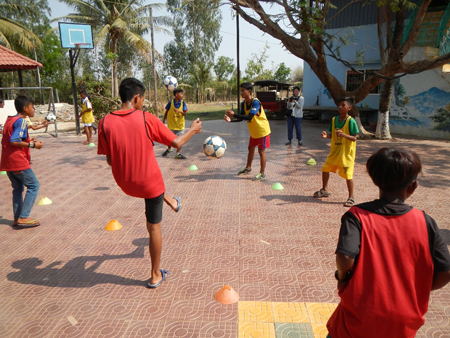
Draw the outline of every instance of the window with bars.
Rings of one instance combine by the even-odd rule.
[[[346,90],[351,92],[352,91],[356,90],[367,78],[371,76],[371,72],[375,71],[377,70],[367,69],[365,70],[361,70],[358,72],[351,70],[347,70],[346,77]],[[380,92],[380,86],[375,87],[370,93],[371,94],[379,94]]]

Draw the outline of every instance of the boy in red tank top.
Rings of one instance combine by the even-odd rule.
[[[337,268],[335,276],[338,281],[338,288],[341,302],[327,324],[330,338],[374,338],[378,337],[391,338],[413,338],[424,323],[424,316],[428,309],[430,292],[441,288],[450,282],[450,256],[447,246],[440,233],[435,221],[422,211],[405,204],[406,199],[412,195],[418,186],[417,177],[421,170],[421,161],[415,152],[388,148],[383,148],[369,158],[367,165],[367,171],[380,192],[380,199],[353,207],[343,216],[336,253]]]

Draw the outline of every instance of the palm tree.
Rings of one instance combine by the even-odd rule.
[[[212,64],[205,62],[201,61],[194,64],[192,68],[189,72],[194,81],[199,87],[200,95],[200,99],[201,103],[204,103],[205,91],[207,85],[212,79]]]
[[[118,45],[121,41],[125,41],[129,44],[134,46],[139,53],[148,56],[151,47],[148,41],[142,36],[149,31],[150,26],[149,9],[160,9],[165,6],[162,4],[155,4],[143,5],[144,0],[58,0],[73,8],[76,12],[63,17],[54,19],[53,21],[62,20],[74,22],[90,24],[93,28],[94,32],[94,42],[102,44],[105,49],[108,53],[112,53],[112,60],[111,64],[112,74],[112,97],[118,97],[118,83],[117,68],[118,60],[117,56],[118,50]],[[154,17],[153,22],[157,25],[163,25],[168,26],[172,23],[168,17]],[[162,28],[157,26],[154,31],[166,31]]]
[[[8,3],[0,3],[0,44],[5,45],[6,47],[11,49],[11,44],[15,43],[20,47],[27,51],[32,51],[38,46],[42,46],[42,43],[38,37],[28,28],[24,25],[15,20],[11,19],[11,17],[15,17],[19,13],[23,14],[24,16],[32,14],[28,7],[20,5]]]

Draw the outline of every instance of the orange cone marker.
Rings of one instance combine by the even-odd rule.
[[[216,292],[215,296],[215,300],[220,303],[225,304],[233,304],[239,301],[239,296],[236,292],[231,286],[227,285],[226,285]]]
[[[118,230],[122,228],[122,225],[116,220],[111,220],[107,225],[105,228],[105,230],[111,231]]]

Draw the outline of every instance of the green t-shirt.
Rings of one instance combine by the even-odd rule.
[[[358,134],[359,132],[356,121],[352,118],[351,118],[349,122],[349,128],[351,137],[352,136]],[[346,118],[343,122],[339,121],[339,116],[336,116],[335,121],[335,125],[336,129],[342,129],[346,122]],[[329,133],[333,132],[332,131],[332,122],[330,122],[328,130]]]

